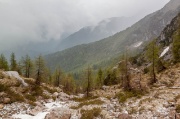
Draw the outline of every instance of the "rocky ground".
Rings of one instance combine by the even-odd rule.
[[[9,100],[8,98],[4,99],[5,102],[2,104],[0,104],[0,115],[2,119],[61,119],[80,119],[82,116],[82,110],[89,110],[91,111],[99,108],[100,112],[93,118],[100,119],[180,119],[180,115],[177,111],[177,108],[180,103],[180,69],[178,64],[164,71],[158,75],[158,81],[155,85],[148,89],[148,92],[140,97],[135,97],[127,99],[124,103],[120,103],[116,96],[121,90],[119,85],[111,86],[103,86],[102,89],[91,92],[94,97],[93,98],[85,99],[83,98],[83,94],[75,95],[68,95],[61,91],[52,93],[52,97],[56,100],[50,99],[42,100],[40,99],[36,101],[36,106],[33,106],[24,102],[25,103],[19,103],[15,102],[8,105]],[[88,111],[87,115],[90,113]]]

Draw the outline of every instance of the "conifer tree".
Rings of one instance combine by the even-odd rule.
[[[29,56],[27,54],[25,58],[22,58],[22,65],[25,77],[29,78],[31,76],[33,69],[33,62]]]
[[[13,52],[11,55],[10,61],[11,65],[10,63],[10,68],[12,71],[16,71],[17,69],[17,64],[16,60],[15,55]]]
[[[178,30],[177,31],[173,36],[173,49],[172,47],[173,54],[174,62],[180,62],[180,29]]]
[[[122,76],[122,84],[125,90],[131,90],[130,81],[130,77],[128,64],[129,60],[128,55],[128,51],[126,47],[125,54],[122,56],[122,60],[119,67],[120,67],[120,71]]]
[[[55,72],[55,80],[54,83],[56,87],[57,85],[57,88],[60,84],[61,77],[62,73],[60,69],[61,68],[57,68]]]
[[[101,87],[103,84],[102,85],[103,81],[103,76],[102,78],[103,74],[103,73],[101,69],[98,70],[98,75],[97,82],[99,87]]]
[[[146,55],[148,59],[151,63],[152,64],[151,67],[152,81],[152,83],[156,83],[157,81],[156,74],[155,70],[156,64],[159,58],[158,51],[159,53],[158,46],[157,48],[156,44],[154,39],[148,46],[147,48]]]
[[[5,71],[9,70],[9,68],[7,60],[3,54],[1,54],[0,57],[0,69],[4,69]]]
[[[43,77],[44,79],[45,68],[45,64],[43,59],[41,55],[39,56],[38,57],[35,62],[36,68],[36,85],[40,85],[42,81]]]
[[[91,79],[92,81],[91,77],[92,79],[91,74],[91,70],[89,66],[88,65],[87,72],[87,87],[86,91],[87,93],[87,97],[91,96],[89,94],[89,93],[91,89],[91,82],[92,84]]]

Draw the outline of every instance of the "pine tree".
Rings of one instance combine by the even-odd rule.
[[[151,72],[152,76],[153,80],[152,78],[152,83],[156,83],[157,81],[155,70],[156,64],[159,58],[158,51],[159,53],[158,47],[157,47],[154,39],[148,46],[147,48],[146,55],[148,59],[152,64],[151,67]]]
[[[10,64],[11,62],[10,68],[12,71],[16,71],[17,69],[17,64],[16,60],[15,55],[13,52],[11,55]]]

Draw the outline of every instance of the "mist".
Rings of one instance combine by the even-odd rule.
[[[0,0],[0,43],[0,50],[6,50],[16,46],[20,46],[25,43],[38,41],[39,42],[53,40],[60,40],[64,38],[74,32],[85,26],[94,25],[104,19],[114,17],[119,17],[123,16],[128,17],[140,15],[144,16],[157,10],[163,7],[170,0],[109,0]]]

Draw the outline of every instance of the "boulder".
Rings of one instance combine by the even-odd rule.
[[[46,119],[70,119],[71,117],[71,111],[70,111],[65,108],[55,108],[57,109],[53,109],[50,111],[51,112],[47,114],[45,118]]]
[[[59,94],[56,92],[54,92],[52,96],[55,98],[57,98]]]
[[[36,107],[28,112],[28,114],[32,115],[33,116],[37,115],[38,113],[43,111],[43,107],[37,106]]]
[[[133,118],[129,115],[125,113],[121,113],[123,114],[119,114],[118,119],[131,119]]]
[[[4,98],[3,101],[4,104],[9,104],[11,102],[10,98]]]
[[[0,109],[3,109],[4,107],[4,105],[2,104],[0,104]]]

